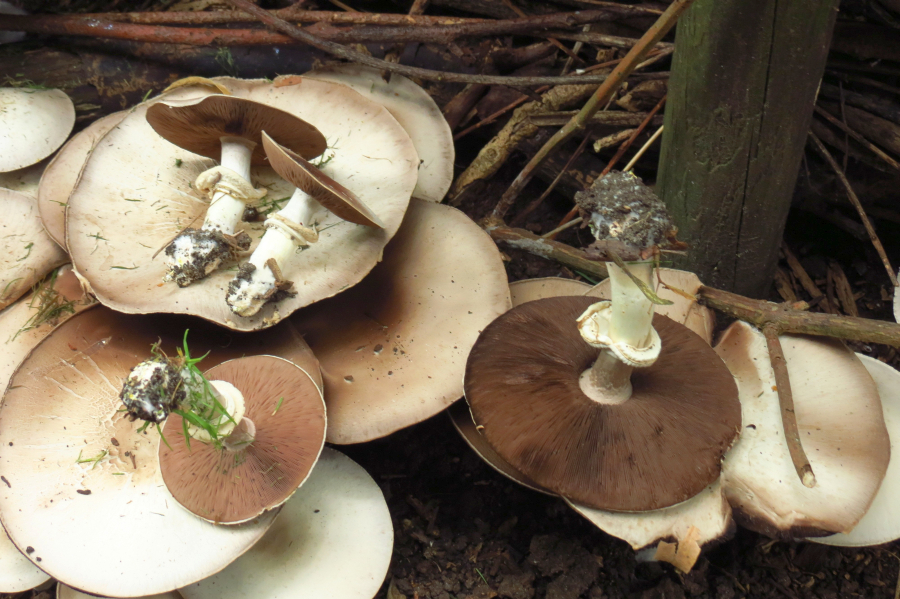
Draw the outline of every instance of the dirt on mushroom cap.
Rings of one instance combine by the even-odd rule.
[[[160,284],[166,271],[164,256],[153,255],[186,226],[203,218],[208,203],[190,187],[198,174],[213,165],[212,161],[184,151],[160,138],[143,119],[146,108],[140,106],[98,143],[68,204],[67,243],[79,272],[88,279],[101,302],[128,313],[165,312],[196,315],[236,330],[248,330],[269,326],[299,307],[333,295],[359,281],[378,262],[382,249],[398,228],[415,184],[418,159],[408,135],[386,110],[342,85],[305,79],[302,84],[276,87],[265,81],[228,82],[233,94],[274,105],[316,124],[337,154],[322,170],[353,191],[378,214],[387,228],[378,230],[351,224],[331,215],[323,221],[316,249],[293,253],[282,273],[295,283],[299,295],[265,307],[253,318],[235,316],[224,301],[224,290],[235,273],[224,268],[184,290],[173,284]],[[292,188],[268,169],[256,170],[257,181],[268,187],[271,200],[290,197]],[[241,223],[257,243],[263,228],[262,223]]]

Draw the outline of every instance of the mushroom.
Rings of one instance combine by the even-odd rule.
[[[5,532],[0,529],[0,592],[7,593],[20,593],[34,588],[41,585],[50,580],[50,576],[36,566],[11,542]]]
[[[413,196],[428,201],[441,202],[452,184],[455,147],[451,130],[440,109],[428,93],[418,85],[404,76],[392,73],[386,82],[380,70],[357,64],[346,63],[328,65],[306,73],[305,77],[344,84],[365,96],[385,106],[409,134],[420,158],[417,181]]]
[[[302,248],[318,240],[315,216],[325,207],[340,218],[356,224],[384,229],[383,225],[372,211],[352,192],[323,173],[298,154],[274,141],[266,132],[262,132],[263,147],[271,165],[277,173],[296,187],[287,205],[282,209],[270,215],[266,221],[267,230],[248,262],[241,266],[238,274],[229,285],[226,301],[235,313],[245,317],[255,315],[267,301],[277,301],[279,293],[292,293],[293,282],[282,279],[282,270],[294,249],[295,239]]]
[[[725,491],[739,525],[776,538],[790,539],[850,531],[865,514],[884,478],[890,456],[890,443],[876,386],[863,364],[840,341],[789,335],[780,336],[791,381],[795,413],[804,448],[816,475],[816,485],[812,488],[805,487],[796,474],[785,440],[777,392],[765,340],[761,333],[746,323],[736,321],[725,332],[715,349],[737,380],[743,416],[742,435],[724,458],[722,474]]]
[[[237,317],[223,300],[223,291],[236,273],[221,269],[185,288],[159,284],[168,271],[165,261],[153,257],[187,226],[205,216],[208,205],[191,186],[196,176],[210,167],[211,161],[174,146],[157,135],[146,121],[147,106],[138,106],[96,145],[69,200],[67,211],[67,244],[77,271],[87,280],[100,301],[117,310],[132,313],[163,312],[195,315],[235,330],[249,330],[270,326],[300,307],[327,298],[356,283],[377,263],[386,244],[398,229],[415,184],[417,157],[407,134],[384,108],[367,100],[345,86],[310,79],[295,85],[273,86],[270,82],[231,80],[225,83],[235,96],[263,102],[314,124],[335,147],[334,158],[321,169],[344,186],[351,187],[385,224],[383,231],[327,218],[321,225],[316,251],[294,252],[281,272],[285,280],[304,281],[295,288],[297,295],[264,307],[256,316]],[[269,189],[268,208],[290,195],[289,185],[266,167],[252,169],[257,183]],[[263,233],[263,223],[242,222],[237,230],[249,233],[254,245]],[[192,99],[209,93],[208,89],[194,89]]]
[[[71,100],[63,91],[22,88],[0,88],[0,161],[0,172],[7,172],[21,169],[36,164],[59,148],[67,138],[75,123],[75,109]]]
[[[172,441],[159,447],[160,468],[166,485],[180,504],[203,519],[220,524],[232,524],[246,522],[284,503],[307,478],[324,445],[326,421],[321,391],[304,371],[290,361],[270,356],[250,356],[218,364],[204,375],[217,387],[223,380],[237,390],[243,407],[231,412],[235,422],[220,444],[205,442],[190,443],[183,431],[191,432],[178,414],[168,418],[164,428],[164,436]]]
[[[121,111],[100,118],[69,139],[47,166],[41,177],[37,192],[38,205],[42,222],[47,232],[54,241],[65,249],[65,211],[69,196],[75,186],[82,169],[95,144],[127,115],[128,111]]]
[[[462,394],[462,377],[466,355],[483,327],[509,308],[509,293],[500,253],[487,234],[460,211],[446,206],[414,199],[394,240],[386,248],[383,260],[361,283],[331,299],[295,313],[289,321],[303,334],[322,364],[328,419],[327,441],[340,444],[357,443],[379,438],[428,418],[446,408]]]
[[[878,360],[856,353],[858,357],[866,368],[876,384],[881,401],[885,423],[891,438],[891,452],[893,456],[889,464],[883,480],[875,497],[865,514],[851,531],[823,537],[810,538],[809,540],[828,545],[848,547],[855,547],[877,545],[893,541],[900,538],[900,515],[898,511],[896,498],[900,481],[900,461],[897,457],[898,442],[900,435],[900,375],[897,370]]]
[[[151,343],[158,340],[165,351],[181,341],[183,330],[190,326],[192,345],[198,353],[213,350],[204,365],[264,351],[287,358],[311,372],[318,366],[300,337],[286,323],[262,334],[239,335],[197,321],[169,316],[129,316],[96,306],[74,316],[51,332],[25,359],[11,379],[0,409],[0,470],[6,482],[0,485],[0,518],[14,544],[47,573],[70,586],[92,594],[116,596],[139,596],[171,591],[217,572],[260,539],[276,515],[273,510],[246,524],[228,527],[213,526],[183,509],[165,487],[157,459],[160,437],[153,429],[140,433],[119,408],[119,388],[132,366],[149,356]],[[125,549],[115,538],[129,538],[138,545]]]
[[[306,484],[283,506],[271,529],[257,544],[220,573],[179,590],[185,599],[242,599],[253,597],[272,599],[294,599],[299,597],[345,599],[371,599],[382,585],[390,563],[393,541],[391,517],[381,489],[361,467],[339,452],[325,447]]]
[[[33,197],[10,190],[0,189],[0,203],[3,207],[4,218],[0,220],[0,309],[6,307],[26,292],[54,268],[66,262],[67,258],[64,252],[48,235],[42,226],[38,212],[37,200]]]
[[[5,173],[0,173],[0,188],[8,189],[32,196],[36,196],[41,176],[47,166],[47,159],[30,166],[18,170]]]
[[[654,317],[652,263],[645,260],[662,246],[674,245],[674,229],[662,203],[635,177],[613,173],[576,197],[598,240],[590,249],[599,257],[608,259],[612,301],[595,303],[584,297],[546,298],[517,306],[487,326],[470,354],[466,369],[465,394],[474,418],[489,444],[510,464],[543,487],[588,507],[617,511],[643,511],[669,507],[693,497],[719,477],[721,459],[739,431],[740,411],[734,379],[706,342],[688,328],[660,315]],[[633,261],[627,268],[622,259]]]
[[[70,587],[62,583],[58,583],[56,591],[56,599],[91,599],[96,596],[92,595],[88,595]],[[182,595],[176,591],[173,591],[165,593],[148,596],[145,596],[139,599],[182,599]],[[100,598],[107,599],[109,598]]]
[[[306,157],[316,157],[326,149],[325,139],[317,129],[302,119],[282,110],[251,100],[224,95],[210,95],[198,101],[178,104],[160,102],[149,107],[146,114],[147,121],[156,132],[175,145],[208,158],[220,158],[221,164],[202,173],[196,180],[196,187],[209,195],[211,202],[201,229],[185,229],[166,248],[170,270],[168,276],[182,288],[206,276],[239,250],[244,251],[250,247],[250,235],[235,235],[235,230],[242,217],[247,202],[260,199],[267,191],[253,188],[250,182],[250,166],[265,164],[260,135],[264,129],[274,132],[280,140]]]

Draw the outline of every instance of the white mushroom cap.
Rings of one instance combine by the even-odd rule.
[[[75,123],[75,110],[71,99],[61,90],[40,90],[24,88],[0,88],[0,161],[0,173],[16,170],[35,164],[51,154],[65,142]]]
[[[415,184],[418,158],[407,134],[384,108],[340,84],[304,79],[302,84],[276,86],[264,81],[229,81],[228,86],[236,96],[268,104],[314,123],[333,146],[336,154],[321,170],[338,182],[354,190],[385,224],[385,230],[355,225],[328,214],[314,249],[294,253],[281,270],[286,280],[295,281],[296,296],[268,305],[253,317],[236,317],[224,300],[224,290],[235,274],[224,268],[184,289],[172,283],[160,285],[167,270],[165,255],[153,256],[190,223],[200,224],[209,203],[191,187],[196,176],[213,165],[212,161],[183,150],[159,137],[145,120],[146,105],[138,106],[97,144],[69,201],[67,212],[67,245],[78,273],[87,279],[101,302],[119,311],[131,313],[164,312],[196,315],[236,330],[249,330],[268,326],[302,306],[327,298],[358,282],[379,261],[383,248],[399,227]],[[264,166],[254,171],[257,183],[269,187],[269,199],[289,198],[293,188]],[[263,223],[242,223],[239,228],[248,232],[256,245],[262,233]],[[210,91],[193,88],[194,98]],[[166,103],[176,101],[167,94]]]
[[[66,262],[67,258],[65,252],[51,239],[42,226],[38,209],[37,201],[34,197],[9,190],[0,189],[0,206],[2,210],[0,221],[0,309],[8,305],[25,293],[38,281],[54,268]]]
[[[890,444],[876,385],[858,358],[839,341],[788,335],[780,337],[789,373],[796,417],[802,443],[816,477],[816,487],[808,488],[801,483],[791,460],[785,439],[780,407],[765,340],[760,332],[743,322],[736,322],[727,329],[716,349],[738,382],[743,419],[742,434],[724,459],[722,477],[726,493],[738,524],[774,537],[792,538],[850,531],[864,515],[880,486],[890,458]]]
[[[262,334],[239,335],[196,321],[172,317],[128,316],[98,306],[77,315],[60,325],[26,358],[13,377],[0,409],[0,472],[8,484],[0,484],[0,518],[18,549],[34,548],[28,557],[53,577],[88,593],[116,596],[136,596],[167,592],[203,578],[220,570],[260,539],[278,512],[269,512],[248,524],[231,527],[212,526],[181,507],[165,487],[157,459],[160,436],[151,428],[141,435],[120,409],[119,391],[132,366],[149,357],[151,344],[161,338],[163,350],[172,355],[186,327],[191,329],[190,346],[197,356],[213,349],[204,366],[255,352],[262,346],[289,359],[299,355],[299,364],[308,360],[308,352],[286,327],[277,327]]]
[[[378,438],[424,420],[445,409],[463,394],[462,381],[466,357],[482,329],[509,308],[507,278],[498,249],[489,236],[463,213],[449,206],[413,199],[397,237],[386,247],[383,260],[361,283],[331,299],[297,312],[290,320],[302,334],[322,364],[328,420],[327,441],[340,444],[357,443]]]
[[[0,174],[0,188],[8,189],[32,196],[37,196],[40,179],[45,169],[48,165],[49,159],[44,160],[25,168]]]
[[[10,540],[4,531],[0,529],[0,593],[19,593],[36,587],[49,580],[50,576],[34,565]]]
[[[900,489],[900,372],[884,363],[861,354],[857,354],[877,385],[881,401],[885,421],[891,440],[892,458],[880,488],[867,512],[850,532],[824,537],[812,538],[808,540],[828,545],[855,547],[876,545],[893,541],[900,538],[900,504],[897,499]]]
[[[129,111],[121,111],[100,118],[72,137],[60,150],[48,165],[41,178],[37,194],[39,208],[43,225],[52,239],[65,249],[65,215],[68,199],[95,144],[127,115]]]
[[[97,597],[94,595],[89,595],[77,590],[62,583],[58,583],[56,593],[56,599],[91,599]],[[182,599],[182,595],[176,591],[173,591],[165,593],[146,596],[138,599]],[[106,599],[108,598],[99,598]]]
[[[386,83],[380,70],[357,64],[334,64],[306,73],[305,77],[340,83],[348,86],[367,97],[385,106],[409,134],[420,158],[419,176],[413,195],[424,200],[439,202],[444,198],[453,180],[453,168],[455,156],[455,147],[451,130],[440,109],[428,93],[418,85],[405,77],[395,73],[390,76],[390,81]]]
[[[333,449],[325,448],[308,481],[284,506],[271,529],[254,547],[219,574],[180,590],[185,599],[295,599],[300,598],[369,599],[377,593],[387,573],[393,547],[393,530],[390,514],[380,488],[359,465]]]

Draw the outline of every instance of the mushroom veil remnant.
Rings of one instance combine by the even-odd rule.
[[[250,163],[265,164],[260,141],[261,132],[267,128],[285,144],[307,157],[316,157],[326,149],[325,139],[316,128],[298,117],[262,103],[224,95],[210,95],[197,102],[174,105],[161,102],[147,109],[146,118],[155,131],[169,141],[194,153],[213,158],[220,158],[220,165],[204,172],[196,180],[195,187],[209,195],[211,201],[202,229],[186,229],[165,248],[169,258],[170,278],[183,287],[206,276],[238,251],[246,251],[250,246],[250,237],[246,233],[234,235],[247,203],[264,197],[266,190],[254,188],[250,181]]]
[[[666,317],[654,316],[653,301],[661,302],[651,290],[653,266],[646,260],[661,248],[674,245],[674,229],[660,201],[633,176],[618,174],[577,198],[594,233],[605,236],[590,247],[596,256],[610,260],[611,301],[596,303],[585,297],[549,298],[523,304],[500,317],[484,330],[470,355],[466,370],[465,393],[474,419],[488,443],[515,468],[537,484],[585,506],[616,511],[642,511],[668,507],[691,498],[718,478],[721,459],[738,433],[741,418],[736,385],[726,367],[702,338]]]

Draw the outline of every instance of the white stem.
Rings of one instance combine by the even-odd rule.
[[[225,381],[217,380],[210,380],[209,382],[216,399],[224,408],[230,418],[223,415],[211,424],[217,428],[219,437],[227,437],[243,419],[246,408],[243,394],[233,385]],[[188,432],[190,436],[202,442],[211,442],[212,439],[207,431],[188,423]]]
[[[295,242],[287,233],[277,228],[268,228],[249,260],[260,272],[270,258],[274,258],[279,268],[282,268],[295,248]],[[322,207],[315,199],[298,188],[294,192],[288,203],[278,214],[295,223],[311,228],[313,223],[312,218]]]
[[[233,234],[242,217],[245,207],[245,202],[235,198],[223,191],[217,191],[213,197],[202,228],[208,230],[218,230],[226,234]],[[238,137],[224,137],[220,138],[222,146],[220,162],[222,166],[232,170],[249,182],[250,178],[251,156],[256,144],[251,141]]]
[[[622,269],[612,263],[607,263],[611,287],[611,314],[609,336],[615,343],[624,343],[638,349],[649,346],[654,310],[654,305]],[[653,264],[649,262],[627,265],[630,272],[652,289]]]

